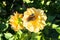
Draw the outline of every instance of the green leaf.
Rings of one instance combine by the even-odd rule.
[[[0,22],[0,30],[1,32],[6,30],[8,27],[8,23],[6,22],[7,23],[2,22],[1,24]]]
[[[2,40],[1,36],[0,39],[1,40]]]
[[[47,22],[47,25],[50,26],[51,26],[51,22]]]
[[[18,39],[17,35],[14,35],[14,40],[18,40]]]
[[[59,34],[60,32],[60,27],[56,28],[56,30]]]
[[[58,39],[60,39],[60,35],[59,34]]]
[[[52,24],[52,28],[55,29],[60,25]]]
[[[4,35],[2,34],[0,34],[0,37]]]
[[[18,37],[21,38],[21,36],[23,32],[20,30],[17,32]]]
[[[0,34],[0,40],[2,40],[2,38],[3,34]]]
[[[1,23],[0,24],[0,31],[4,31],[4,30],[6,27],[7,26],[3,23],[5,22]]]
[[[21,36],[21,40],[28,40],[29,38],[28,34],[26,32],[24,35],[24,32]]]
[[[32,33],[31,39],[29,40],[40,40],[41,39],[41,35],[40,35],[37,33]]]
[[[54,20],[56,16],[48,16],[48,21],[50,21],[50,22]]]
[[[13,35],[10,33],[4,33],[6,39],[8,39],[12,37]]]
[[[28,3],[33,3],[33,1],[27,0],[23,0],[24,4],[25,2]]]
[[[41,38],[41,34],[40,36],[36,36],[37,40],[40,40]]]
[[[60,29],[59,25],[53,24],[52,25],[53,30],[54,29],[59,33],[60,33]]]
[[[10,39],[17,40],[21,40],[21,36],[23,32],[20,30],[19,31],[18,30],[14,36],[12,37],[15,37]]]
[[[12,38],[9,38],[9,40],[14,40],[14,37],[10,37]]]

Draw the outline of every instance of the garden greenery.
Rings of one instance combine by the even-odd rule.
[[[0,40],[60,40],[60,0],[0,0]],[[43,26],[43,29],[41,31],[38,25],[38,23],[37,22],[39,22],[39,20],[36,20],[36,23],[35,26],[33,25],[32,27],[33,27],[34,30],[30,29],[29,27],[31,27],[31,25],[30,24],[32,24],[33,23],[34,24],[34,22],[33,21],[35,21],[35,19],[36,17],[35,17],[35,14],[39,14],[38,16],[41,15],[42,13],[41,14],[39,14],[40,12],[39,10],[43,10],[44,12],[43,15],[46,15],[46,17],[45,16],[43,17],[44,20],[46,18],[46,21],[44,21],[45,22],[45,25]],[[35,26],[38,26],[37,28],[38,28],[38,32],[37,31],[35,31],[36,28],[34,29]],[[32,9],[32,10],[27,8],[35,8],[35,9]],[[28,15],[29,17],[28,18],[26,16],[28,13],[29,15]],[[33,20],[32,23],[31,23],[31,20]],[[27,25],[25,23],[26,23],[30,25]],[[33,15],[31,16],[30,13]],[[33,13],[33,11],[36,13]],[[13,20],[13,21],[10,21],[10,20]],[[37,10],[39,11],[37,12]],[[40,25],[41,23],[39,23]],[[38,9],[40,9],[38,10]],[[32,11],[32,10],[34,10]],[[18,13],[16,14],[16,13]],[[16,15],[18,15],[16,16]],[[39,18],[37,17],[39,19]],[[24,18],[26,18],[24,19]],[[26,20],[26,19],[28,19]],[[13,22],[13,21],[15,21]],[[15,24],[15,23],[17,23]],[[16,24],[18,24],[16,25]],[[28,27],[28,26],[30,26]],[[32,12],[31,11],[32,11]],[[33,13],[33,14],[32,13]],[[37,15],[36,15],[37,16]],[[41,17],[41,16],[40,16]],[[23,17],[23,18],[22,17]],[[47,17],[47,18],[46,17]],[[17,18],[17,19],[16,19]],[[17,26],[18,25],[18,26]],[[41,27],[41,26],[40,27]]]

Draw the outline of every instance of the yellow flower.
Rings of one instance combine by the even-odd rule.
[[[12,14],[10,19],[9,19],[11,27],[14,31],[18,31],[19,29],[23,29],[24,28],[22,24],[22,20],[23,14],[19,14],[17,11],[16,14],[15,12],[13,16]]]
[[[44,29],[44,27],[46,23],[45,22],[47,18],[43,10],[34,8],[28,8],[27,11],[24,12],[23,22],[23,26],[31,32],[40,32],[38,31]]]

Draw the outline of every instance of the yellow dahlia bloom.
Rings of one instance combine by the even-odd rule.
[[[18,13],[17,11],[16,14],[15,12],[13,16],[12,14],[10,19],[9,19],[11,27],[14,31],[18,31],[19,29],[23,29],[22,20],[23,15]]]
[[[44,29],[44,27],[46,23],[45,22],[47,18],[43,10],[34,8],[28,8],[27,11],[24,12],[23,22],[23,26],[31,32],[38,32],[40,30]]]

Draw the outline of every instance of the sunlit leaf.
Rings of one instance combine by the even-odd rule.
[[[60,35],[59,34],[58,39],[60,39]]]
[[[2,34],[0,34],[0,37],[4,35]]]
[[[45,25],[51,26],[51,22],[47,22],[47,24]]]
[[[40,36],[36,36],[37,40],[40,40],[41,38],[41,34]]]
[[[52,24],[52,28],[54,28],[54,29],[58,27],[60,25]]]
[[[14,40],[14,37],[10,37],[12,38],[9,38],[9,40]]]
[[[3,34],[0,34],[0,40],[2,40],[2,38]]]
[[[21,38],[21,36],[23,32],[20,30],[17,32],[18,37]]]
[[[51,1],[49,1],[45,4],[48,5],[49,5]]]
[[[59,34],[60,32],[60,27],[56,28],[56,30]]]
[[[44,4],[44,0],[42,0],[41,2],[42,6]]]
[[[8,39],[12,37],[13,35],[10,33],[4,33],[6,39]]]
[[[25,2],[28,3],[33,3],[33,1],[27,0],[23,0],[24,4]]]
[[[1,36],[0,39],[1,40],[2,40]]]

